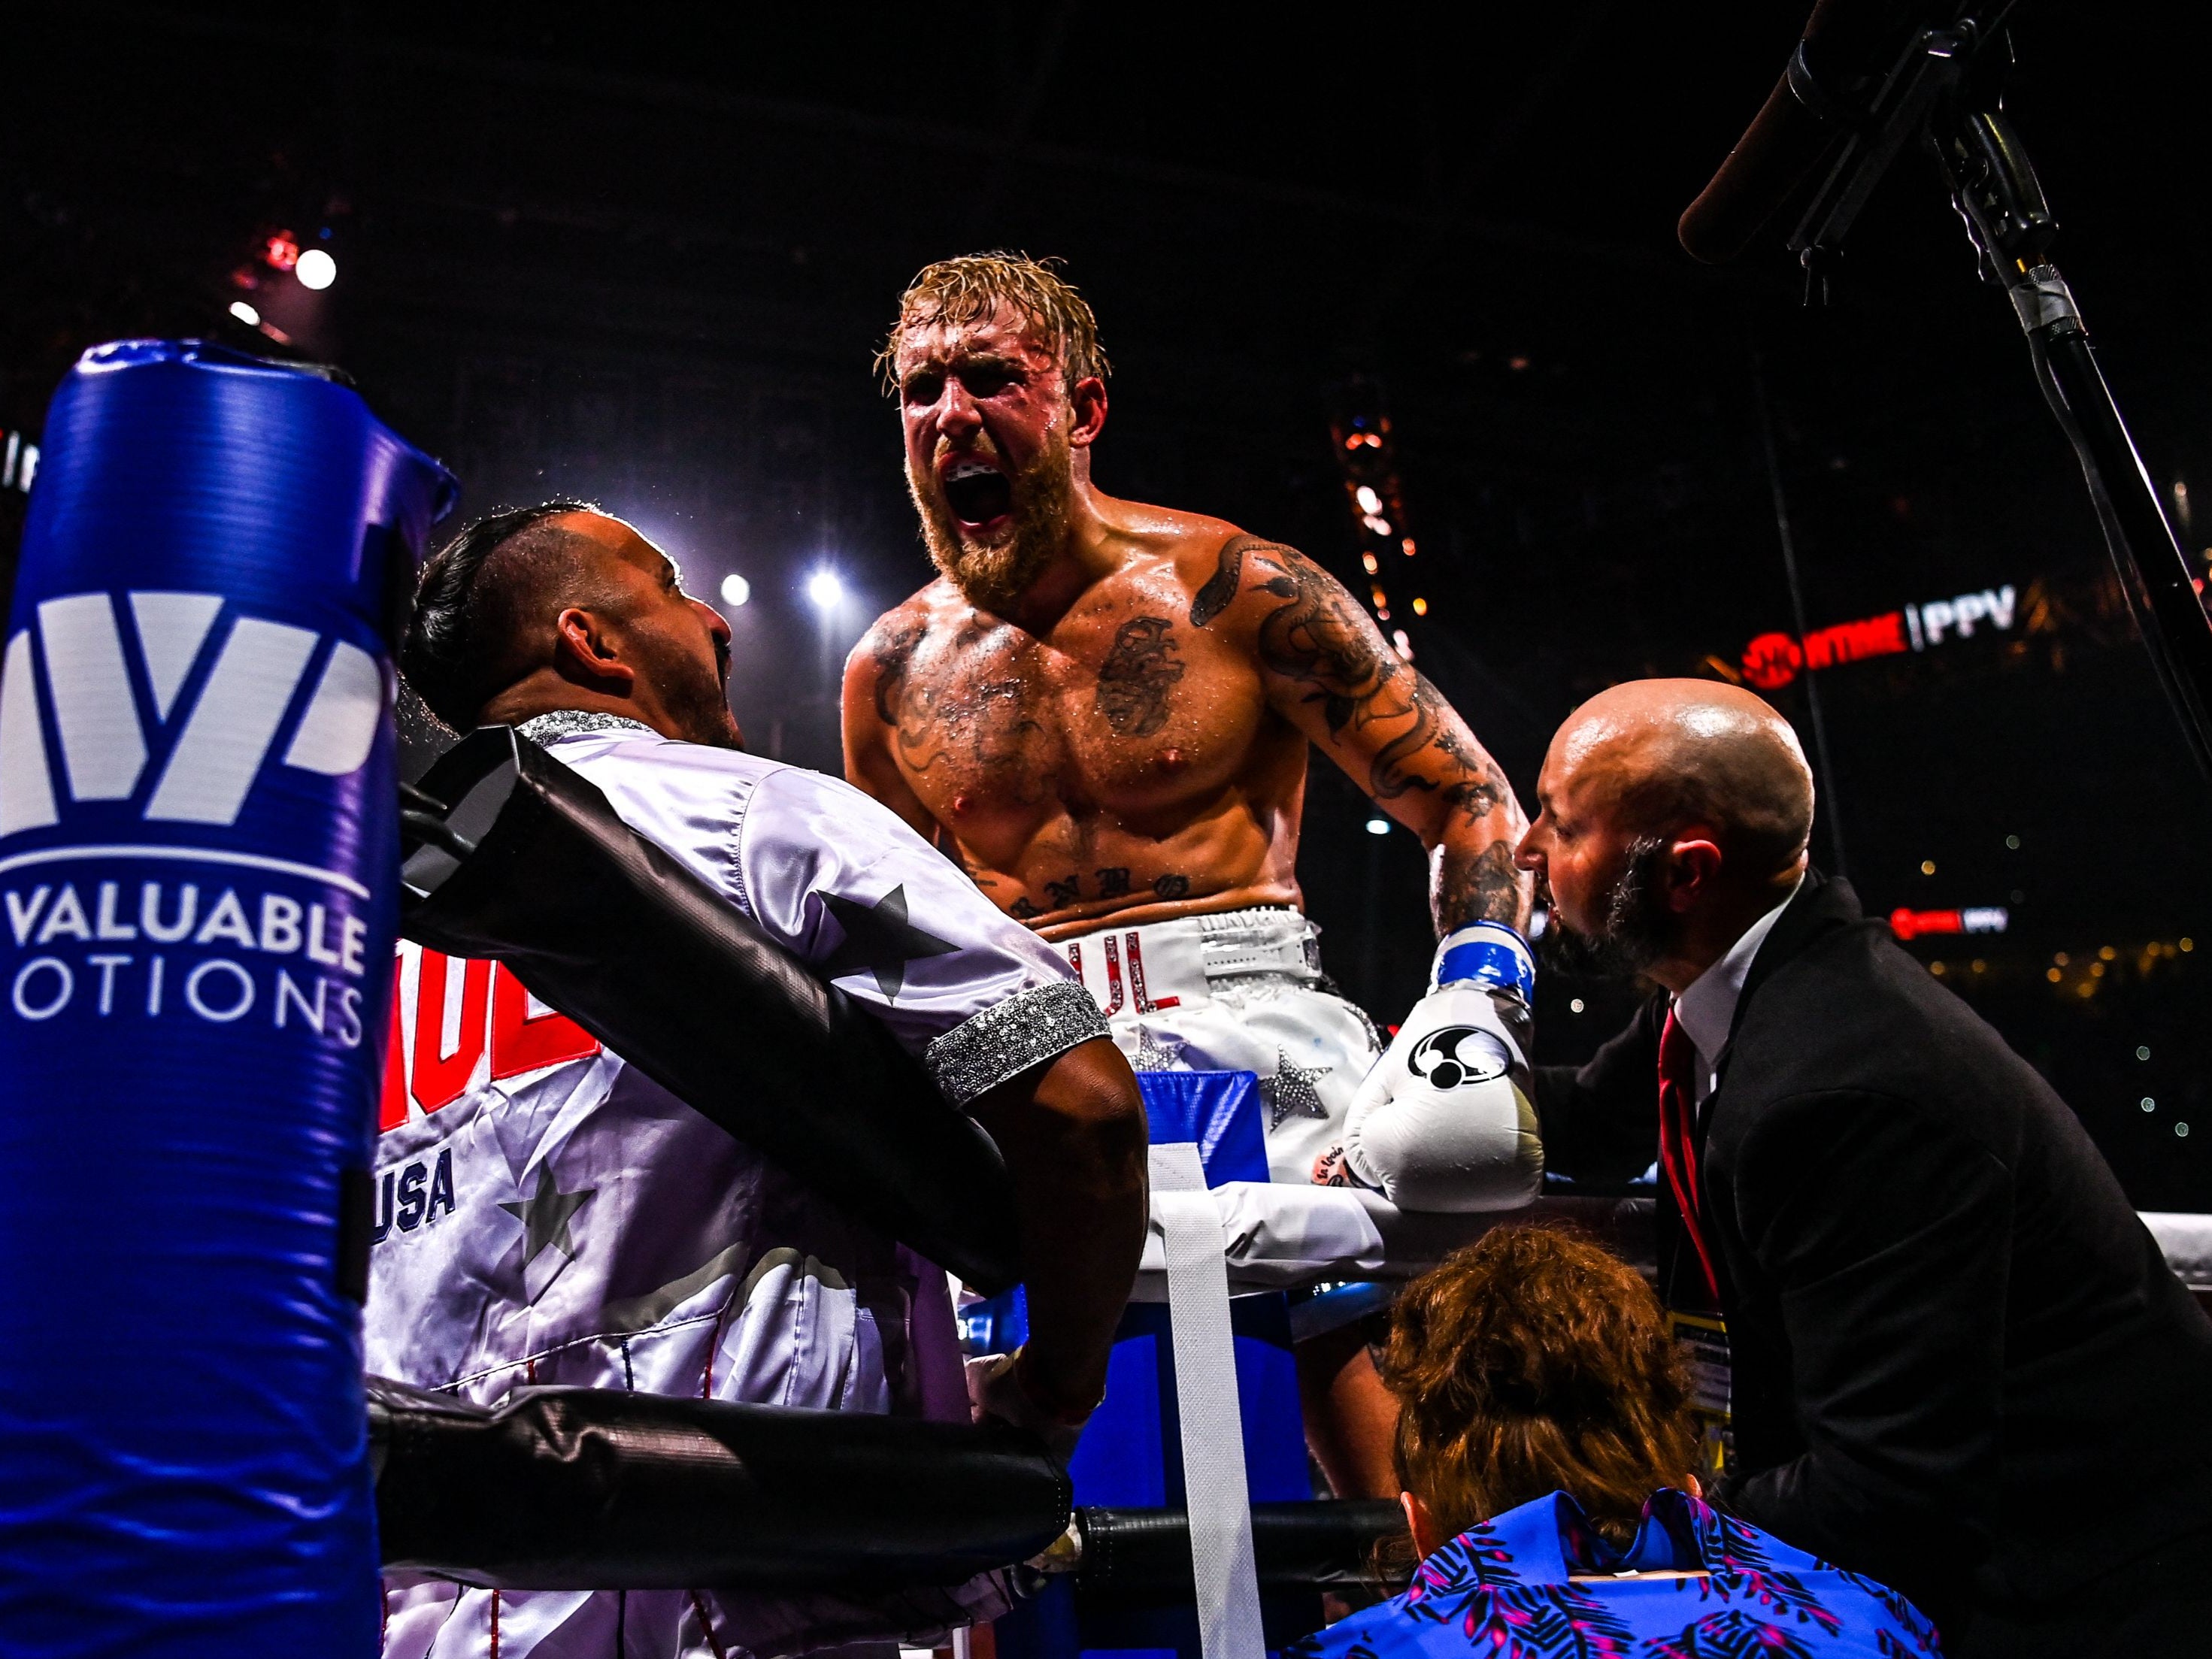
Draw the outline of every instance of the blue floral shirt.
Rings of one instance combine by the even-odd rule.
[[[1919,1659],[1941,1653],[1933,1624],[1899,1594],[1867,1577],[1838,1569],[1674,1489],[1662,1489],[1647,1503],[1637,1539],[1624,1554],[1592,1529],[1579,1505],[1564,1491],[1523,1505],[1463,1533],[1421,1563],[1405,1594],[1343,1620],[1289,1650],[1295,1659]],[[1635,1575],[1672,1571],[1693,1576],[1646,1577]]]

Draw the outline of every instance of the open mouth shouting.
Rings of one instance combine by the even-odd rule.
[[[987,534],[1000,527],[1010,517],[1012,503],[1011,482],[995,462],[971,454],[950,457],[939,464],[939,479],[947,507],[963,530],[972,534]]]

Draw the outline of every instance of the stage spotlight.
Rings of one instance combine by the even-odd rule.
[[[258,312],[251,305],[242,300],[231,302],[228,308],[230,315],[249,327],[258,327],[261,320]]]
[[[807,595],[816,606],[824,611],[834,610],[841,604],[844,596],[842,583],[835,572],[824,569],[817,571],[810,577],[806,585]]]
[[[750,592],[750,581],[743,575],[733,574],[723,578],[720,589],[720,597],[725,604],[732,607],[741,607],[749,602]]]
[[[335,261],[328,252],[319,248],[311,248],[299,253],[293,271],[302,286],[318,291],[329,288],[334,281],[336,273]]]
[[[1370,835],[1378,836],[1388,836],[1392,826],[1388,819],[1377,817],[1368,819],[1364,827]]]

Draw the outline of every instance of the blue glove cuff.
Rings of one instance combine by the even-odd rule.
[[[1516,931],[1504,924],[1486,921],[1469,924],[1452,932],[1440,943],[1431,977],[1431,991],[1457,982],[1470,982],[1488,988],[1516,989],[1524,1000],[1533,1005],[1534,966],[1528,945]]]

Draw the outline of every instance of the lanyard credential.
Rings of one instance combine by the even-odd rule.
[[[1728,1473],[1734,1453],[1731,1414],[1732,1367],[1726,1322],[1718,1313],[1700,1313],[1669,1309],[1667,1315],[1669,1334],[1683,1347],[1691,1374],[1691,1410],[1700,1431],[1694,1473],[1709,1485]]]

